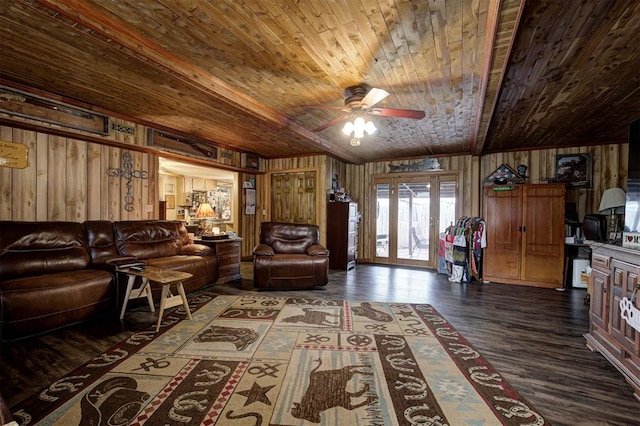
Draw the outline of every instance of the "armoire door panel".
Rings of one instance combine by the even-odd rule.
[[[562,286],[564,261],[564,196],[565,188],[560,185],[532,185],[523,187],[523,225],[525,230],[523,234],[522,269],[522,279],[537,281]]]
[[[495,191],[491,188],[485,188],[485,195],[484,216],[487,226],[487,244],[484,257],[484,272],[487,277],[500,277],[510,279],[518,279],[520,275],[520,264],[521,230],[520,224],[522,200],[522,192],[520,187],[510,191]]]

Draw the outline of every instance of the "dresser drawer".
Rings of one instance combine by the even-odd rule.
[[[216,252],[219,258],[225,255],[239,255],[240,251],[240,243],[220,243],[216,245]]]
[[[608,270],[610,269],[611,257],[596,253],[593,253],[592,258],[592,267],[595,268],[602,270]]]

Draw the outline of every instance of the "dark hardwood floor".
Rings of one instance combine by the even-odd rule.
[[[350,272],[330,271],[330,284],[324,289],[312,290],[314,296],[348,300],[424,303],[430,303],[458,329],[488,360],[513,385],[552,423],[558,425],[640,425],[640,402],[633,398],[632,390],[619,372],[600,355],[587,349],[583,335],[588,331],[588,306],[583,303],[585,289],[563,291],[488,283],[449,283],[445,276],[428,270],[370,265],[359,265]],[[48,334],[12,343],[3,343],[0,350],[0,389],[10,408],[129,335],[154,323],[156,318],[143,303],[129,309],[124,321],[108,318],[59,330]],[[211,294],[237,294],[252,292],[251,263],[243,263],[243,281],[213,286],[199,291]],[[308,291],[277,291],[269,295],[298,297]]]

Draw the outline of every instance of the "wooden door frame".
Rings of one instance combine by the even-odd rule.
[[[267,214],[261,221],[271,221],[272,205],[271,204],[272,196],[272,176],[276,174],[298,174],[308,172],[316,172],[315,181],[315,187],[316,191],[315,198],[315,221],[322,229],[325,222],[321,219],[326,216],[326,202],[321,195],[324,191],[320,191],[321,177],[321,167],[309,167],[307,168],[286,169],[280,170],[275,170],[266,172],[265,187],[265,195],[268,199],[267,206]]]
[[[427,267],[432,268],[437,267],[437,257],[439,237],[439,214],[436,218],[435,212],[439,213],[439,207],[436,202],[440,197],[440,184],[443,177],[448,177],[455,181],[456,187],[456,205],[455,210],[456,217],[460,217],[463,207],[462,202],[464,194],[461,184],[463,182],[463,170],[456,170],[452,171],[441,171],[394,173],[376,174],[372,175],[369,193],[369,207],[370,211],[375,211],[377,198],[376,185],[379,182],[387,183],[403,179],[419,180],[424,178],[433,185],[430,191],[431,204],[430,209],[432,215],[429,231],[430,246],[429,251],[429,261],[420,262]],[[372,253],[371,260],[374,263],[385,263],[376,261],[378,257],[376,250],[376,218],[372,218],[369,222],[369,235],[373,236],[368,241],[370,253]],[[397,224],[397,218],[396,214],[390,212],[390,221],[395,223],[390,223],[389,236],[389,240],[397,241],[396,229],[393,225]],[[421,266],[415,264],[419,261],[403,259],[398,259],[392,264],[412,266]],[[389,253],[391,253],[392,244],[389,244]]]

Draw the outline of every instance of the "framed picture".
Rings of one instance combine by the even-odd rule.
[[[164,185],[165,193],[170,193],[170,194],[174,193],[174,184],[168,183]]]
[[[166,207],[168,209],[175,209],[175,195],[165,195]]]
[[[556,157],[556,182],[565,183],[572,187],[579,187],[590,188],[592,179],[592,154],[558,154]]]

